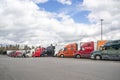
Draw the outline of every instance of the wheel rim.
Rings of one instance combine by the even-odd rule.
[[[99,60],[100,60],[100,56],[96,56],[96,59]]]
[[[63,56],[65,55],[61,55],[61,58],[65,57]]]
[[[76,58],[80,58],[80,55],[77,55]]]

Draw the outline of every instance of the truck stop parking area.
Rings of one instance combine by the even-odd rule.
[[[120,80],[120,61],[116,61],[102,60],[96,60],[84,59],[66,58],[51,57],[47,57],[29,58],[13,58],[5,56],[0,55],[0,80]]]

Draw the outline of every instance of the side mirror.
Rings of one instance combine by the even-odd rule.
[[[64,48],[63,51],[66,51],[67,49],[68,48]]]
[[[83,51],[86,49],[84,48],[79,49]]]

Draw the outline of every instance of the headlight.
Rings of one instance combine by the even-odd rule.
[[[92,55],[91,55],[92,57],[94,56]]]
[[[93,59],[94,59],[94,55],[91,55],[90,58]]]

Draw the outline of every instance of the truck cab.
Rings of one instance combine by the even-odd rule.
[[[63,57],[61,58],[66,57],[74,57],[74,53],[77,49],[77,44],[75,43],[71,44],[69,44],[65,46],[62,50],[59,51],[57,55],[59,57]]]
[[[51,45],[49,46],[41,53],[41,57],[48,56],[54,56],[55,51],[53,50],[55,50],[55,46]]]
[[[79,58],[84,57],[85,58],[89,58],[91,54],[94,50],[94,42],[92,40],[91,42],[87,42],[81,43],[81,46],[79,50],[74,53],[74,56],[75,58]]]
[[[42,52],[46,49],[42,47],[38,47],[40,48],[36,48],[34,54],[33,52],[32,57],[40,57]]]
[[[102,48],[102,50],[96,51],[94,51],[91,55],[91,59],[98,59],[96,60],[105,59],[109,59],[116,60],[120,60],[120,40],[113,40],[115,41],[110,41],[105,44]]]

